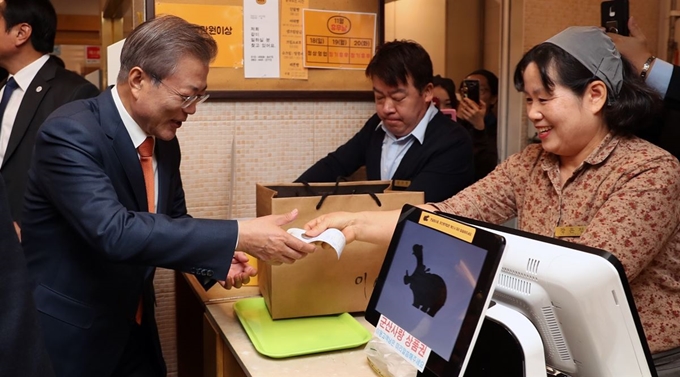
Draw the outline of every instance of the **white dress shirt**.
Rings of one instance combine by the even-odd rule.
[[[384,126],[382,120],[377,127],[381,127],[385,133],[382,145],[381,156],[381,180],[391,180],[401,161],[415,140],[422,144],[424,140],[426,130],[429,123],[439,110],[431,103],[426,113],[411,133],[400,138],[397,138]]]
[[[35,61],[21,69],[15,75],[11,75],[7,78],[13,77],[18,86],[11,95],[4,113],[0,127],[0,165],[3,162],[10,137],[18,111],[26,91],[37,74],[49,58],[49,55],[43,55]],[[0,91],[1,98],[5,89],[4,86]]]
[[[145,141],[148,136],[134,120],[129,114],[125,108],[119,95],[117,90],[117,86],[113,86],[111,90],[113,99],[116,107],[126,129],[132,141],[135,148],[136,149]],[[154,188],[155,192],[154,194],[155,202],[154,207],[158,213],[158,190],[159,181],[158,176],[157,161],[155,155],[155,141],[154,144],[154,152],[152,157],[154,176]],[[138,154],[138,158],[140,158],[139,153]]]

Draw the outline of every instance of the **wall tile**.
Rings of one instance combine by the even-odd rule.
[[[290,182],[315,162],[346,141],[359,130],[375,110],[372,102],[289,102],[240,103],[206,103],[201,105],[178,132],[182,153],[182,175],[189,212],[196,217],[221,218],[231,217],[238,218],[255,216],[255,183],[269,183]],[[232,184],[232,173],[236,179]],[[229,200],[233,195],[233,205]]]

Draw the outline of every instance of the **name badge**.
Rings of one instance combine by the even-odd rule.
[[[411,185],[411,181],[409,180],[393,180],[393,187],[403,188],[407,188]]]
[[[585,226],[563,226],[555,228],[555,237],[559,238],[564,237],[579,237],[582,235],[586,228]]]

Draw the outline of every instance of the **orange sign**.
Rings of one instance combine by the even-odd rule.
[[[157,15],[164,14],[169,14],[178,16],[189,22],[202,26],[215,40],[218,46],[218,53],[216,59],[212,62],[211,67],[222,67],[243,68],[243,6],[215,5],[183,4],[157,2],[155,5],[155,11]]]
[[[304,9],[303,20],[304,44],[304,66],[308,68],[361,69],[366,68],[375,51],[376,13],[339,12]]]

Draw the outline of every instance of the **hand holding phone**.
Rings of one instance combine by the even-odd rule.
[[[611,0],[601,2],[601,26],[609,33],[615,33],[621,35],[628,36],[629,34],[628,26],[629,12],[629,4],[628,0]]]
[[[474,101],[475,103],[480,104],[480,89],[479,91],[480,85],[479,80],[466,79],[462,81],[460,92],[463,98],[468,98]]]

